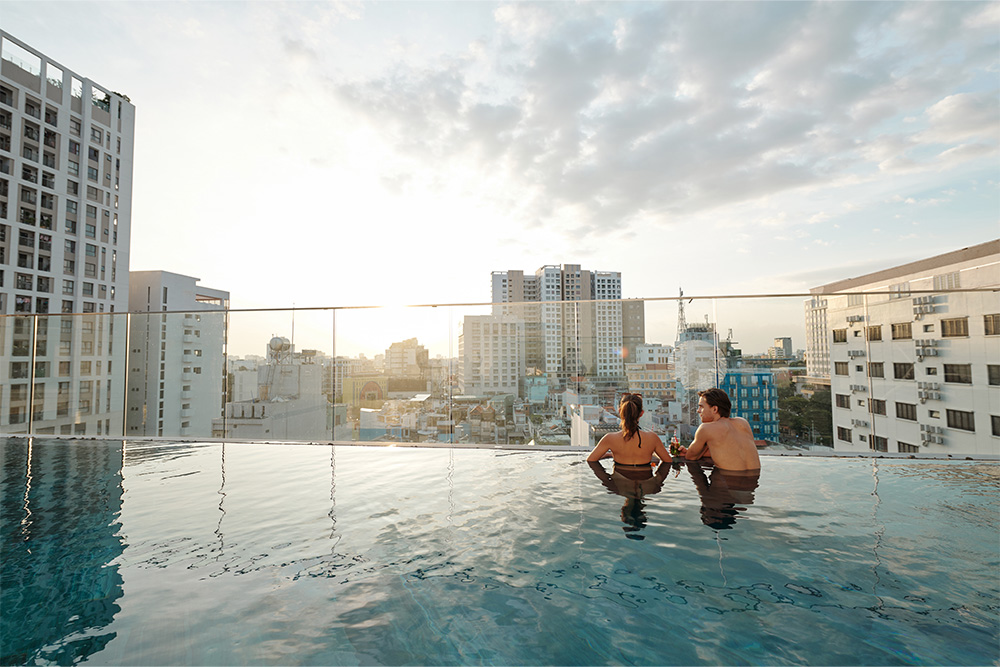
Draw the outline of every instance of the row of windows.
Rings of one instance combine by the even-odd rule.
[[[946,414],[946,421],[949,428],[971,432],[975,432],[975,412],[947,409]],[[912,404],[896,403],[897,417],[916,422],[916,406]],[[837,439],[846,442],[852,442],[852,429],[837,426]],[[1000,416],[990,414],[992,435],[1000,437]],[[872,435],[873,442],[880,436]],[[887,451],[883,449],[879,451]]]
[[[972,364],[943,364],[944,378],[945,383],[968,384],[973,384]],[[893,362],[893,379],[910,380],[915,379],[915,368],[912,362]],[[867,377],[880,378],[885,378],[885,364],[881,362],[868,362],[867,367]],[[987,380],[989,385],[1000,385],[1000,365],[987,364]],[[846,376],[850,374],[850,362],[834,362],[834,375]],[[937,367],[928,367],[926,370],[928,375],[937,375]],[[861,372],[866,369],[864,365],[858,364],[855,371]]]
[[[942,337],[969,337],[969,318],[965,317],[944,319],[940,320]],[[912,339],[912,321],[902,323],[894,323],[890,325],[892,340],[903,340]],[[1000,335],[1000,314],[985,314],[984,319],[984,335]],[[866,339],[870,341],[883,341],[882,325],[872,325],[865,328]],[[846,343],[848,339],[847,328],[843,329],[834,329],[832,333],[833,343]],[[933,324],[924,325],[924,332],[933,332]],[[862,330],[854,330],[854,336],[859,337]]]

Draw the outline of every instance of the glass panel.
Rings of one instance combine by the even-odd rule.
[[[5,433],[42,433],[204,439],[268,440],[592,447],[604,433],[618,429],[617,406],[623,391],[643,394],[642,428],[689,443],[699,425],[698,392],[718,385],[730,395],[732,416],[747,419],[761,448],[899,454],[994,454],[990,416],[1000,414],[996,394],[989,386],[989,367],[1000,364],[996,340],[986,333],[985,315],[996,310],[994,293],[967,291],[929,293],[910,288],[910,293],[808,295],[780,298],[697,297],[408,307],[338,308],[227,311],[213,302],[200,311],[126,314],[7,315],[0,318],[0,425]],[[969,336],[942,338],[941,319],[969,314]],[[947,409],[969,412],[966,428],[948,427]],[[882,326],[881,338],[869,334],[874,326]]]

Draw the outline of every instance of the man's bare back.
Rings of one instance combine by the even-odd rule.
[[[689,460],[695,460],[708,455],[717,467],[727,470],[756,470],[760,468],[760,460],[756,447],[751,427],[745,419],[737,417],[720,416],[718,407],[710,404],[701,395],[698,410],[701,415],[703,423],[697,429],[694,440],[689,448],[681,448],[682,455]],[[728,407],[728,396],[726,400]]]

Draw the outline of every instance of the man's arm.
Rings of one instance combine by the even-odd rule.
[[[681,447],[683,456],[688,460],[696,460],[707,454],[709,428],[707,424],[701,424],[696,431],[694,440],[688,448]]]
[[[605,435],[599,442],[588,456],[586,460],[589,462],[594,462],[598,461],[608,453],[610,449],[610,443],[609,436]]]

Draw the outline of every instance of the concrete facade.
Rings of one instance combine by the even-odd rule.
[[[815,288],[828,301],[834,446],[836,450],[967,455],[1000,455],[1000,301],[995,290],[1000,287],[1000,241],[993,241],[876,273]]]
[[[0,292],[0,314],[24,317],[5,318],[0,329],[0,359],[9,360],[0,364],[0,428],[3,432],[89,435],[124,434],[125,350],[135,109],[126,96],[115,93],[53,61],[7,33],[0,30]]]
[[[199,286],[197,278],[163,271],[131,272],[129,294],[129,346],[126,417],[126,434],[130,436],[210,436],[213,419],[219,417],[223,406],[226,329],[226,310],[229,304],[229,292]]]

